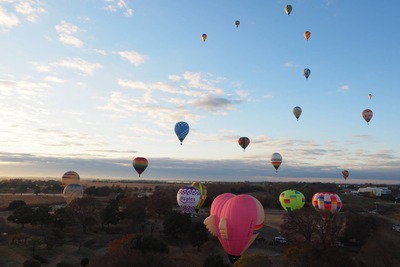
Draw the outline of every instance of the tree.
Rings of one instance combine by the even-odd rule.
[[[227,267],[232,266],[229,264],[224,262],[224,260],[222,256],[218,254],[214,254],[213,252],[204,260],[203,267]]]
[[[26,202],[22,200],[13,200],[13,201],[9,203],[9,205],[7,209],[10,210],[14,210],[20,207],[25,206],[26,206]]]
[[[156,191],[149,197],[148,204],[148,209],[150,213],[154,213],[158,215],[159,218],[162,214],[164,214],[168,212],[168,211],[172,210],[172,203],[171,199],[167,193],[160,191]]]
[[[189,239],[192,245],[197,247],[198,252],[200,250],[200,246],[205,243],[208,239],[208,231],[205,226],[203,222],[195,222],[191,224],[189,231]]]
[[[111,223],[112,224],[114,225],[117,224],[120,219],[121,215],[118,209],[118,204],[117,200],[113,199],[110,199],[106,207],[102,210],[100,214],[102,227],[103,229],[106,224],[108,229]]]
[[[41,266],[41,262],[35,259],[30,259],[26,260],[23,264],[23,267],[39,267]]]
[[[259,254],[244,254],[236,261],[234,266],[237,267],[245,267],[260,266],[267,267],[272,266],[272,262],[271,261],[268,257],[267,255]]]
[[[168,253],[169,249],[166,243],[151,236],[138,235],[135,237],[131,238],[131,240],[127,242],[126,247],[136,250],[140,251],[143,253],[153,252],[160,253]]]
[[[36,185],[34,189],[34,194],[37,195],[41,193],[41,189],[40,186]]]
[[[66,214],[69,218],[71,220],[76,222],[82,226],[83,233],[86,233],[88,227],[95,225],[99,218],[100,208],[100,203],[95,198],[91,197],[86,197],[82,198],[77,198],[70,202],[66,209]]]
[[[368,215],[364,215],[356,213],[351,213],[349,212],[346,217],[346,224],[343,236],[347,242],[353,242],[359,245],[363,245],[369,237],[370,233],[378,227],[378,225],[383,224],[383,220],[377,217]]]
[[[33,208],[27,206],[23,206],[18,208],[11,214],[11,215],[7,217],[7,220],[14,223],[19,224],[21,224],[21,227],[24,228],[25,224],[33,222],[32,221],[32,220],[34,212]]]
[[[183,235],[187,233],[190,227],[191,223],[190,215],[188,214],[181,213],[176,211],[169,211],[165,216],[163,224],[164,232],[166,234],[176,239],[178,239]]]
[[[317,225],[321,220],[320,216],[312,209],[308,207],[303,207],[302,209],[289,212],[284,214],[284,222],[281,226],[281,231],[283,235],[290,239],[296,239],[297,236],[302,236],[307,242],[311,241],[312,234],[316,231]]]
[[[123,209],[123,217],[131,221],[132,227],[133,229],[139,223],[141,223],[145,221],[146,210],[145,207],[145,200],[140,198],[134,197],[127,197],[120,200],[120,205]]]
[[[50,212],[51,209],[50,206],[42,206],[35,208],[33,213],[32,215],[32,219],[31,223],[34,225],[40,225],[40,228],[43,229],[45,225],[49,225],[52,221],[52,218],[49,212]]]

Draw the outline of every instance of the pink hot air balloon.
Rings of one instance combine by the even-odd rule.
[[[219,231],[218,227],[220,220],[220,214],[223,207],[226,202],[230,199],[234,197],[235,197],[235,195],[231,193],[224,193],[222,194],[217,196],[212,203],[210,210],[210,216],[207,217],[204,221],[204,223],[211,234],[218,237],[219,235]]]
[[[228,255],[231,263],[234,263],[254,241],[258,235],[257,231],[262,227],[264,220],[264,210],[260,202],[252,196],[243,194],[228,199],[223,206],[220,213],[220,221],[218,226],[219,230],[219,234],[218,237],[225,251]]]
[[[339,212],[342,206],[342,202],[339,196],[336,194],[328,192],[317,192],[312,198],[312,204],[314,207],[321,215],[324,220],[328,219],[328,220],[337,213]]]
[[[183,213],[194,213],[198,203],[200,199],[200,194],[199,189],[193,186],[185,186],[181,188],[180,188],[177,193],[177,201]]]

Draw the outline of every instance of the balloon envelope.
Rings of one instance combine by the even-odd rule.
[[[177,193],[177,202],[180,207],[182,212],[185,213],[190,213],[188,214],[194,213],[200,199],[200,193],[198,189],[198,188],[191,186],[185,186],[181,188],[180,188]]]
[[[175,133],[180,141],[182,146],[182,143],[186,136],[188,135],[189,131],[189,127],[188,123],[184,122],[185,121],[180,121],[175,124]]]
[[[303,194],[300,192],[296,190],[286,190],[281,193],[279,197],[279,200],[284,210],[289,212],[300,209],[304,206],[305,202],[305,198]]]
[[[238,20],[236,20],[235,23],[236,28],[240,25],[240,21]]]
[[[77,198],[82,198],[83,194],[83,187],[79,184],[69,184],[64,188],[63,195],[63,196],[67,203],[68,204],[73,200]]]
[[[146,158],[140,157],[136,157],[138,158],[133,159],[132,165],[139,175],[140,178],[142,176],[140,175],[144,172],[148,165],[148,160]]]
[[[371,99],[372,99],[372,94],[368,94],[368,98]]]
[[[305,39],[308,40],[310,38],[311,34],[311,32],[309,31],[305,31],[304,34]]]
[[[238,144],[245,150],[246,148],[250,143],[250,139],[247,137],[240,137],[238,140]]]
[[[276,170],[276,173],[278,169],[282,162],[282,156],[278,153],[273,153],[271,157],[271,163]]]
[[[308,78],[309,77],[311,73],[310,69],[306,68],[303,70],[303,75],[304,75],[307,80]]]
[[[194,182],[190,185],[198,189],[200,194],[200,198],[198,202],[196,207],[195,208],[196,212],[198,212],[204,203],[207,197],[207,191],[206,186],[199,182]]]
[[[205,42],[207,38],[207,34],[203,33],[205,34],[202,34],[202,38],[203,42]]]
[[[286,5],[284,9],[287,15],[291,15],[290,14],[292,10],[292,6],[290,5]]]
[[[61,180],[63,187],[65,187],[70,184],[79,184],[80,182],[80,176],[74,171],[69,171],[65,173],[64,173],[61,179]]]
[[[226,202],[227,201],[231,198],[235,197],[235,195],[231,193],[224,193],[217,196],[212,203],[211,207],[210,208],[210,216],[209,216],[205,219],[203,223],[204,223],[211,234],[215,236],[220,237],[219,233],[219,229],[218,227],[220,220],[220,214],[223,207]]]
[[[347,179],[349,175],[349,171],[347,170],[343,170],[342,173],[343,178],[346,180]]]
[[[362,116],[367,123],[368,125],[373,116],[373,111],[369,109],[365,109],[364,111],[363,109]]]
[[[312,204],[315,209],[320,213],[324,220],[328,218],[328,219],[332,216],[339,212],[342,206],[342,202],[339,196],[336,194],[329,192],[317,192],[312,198]]]
[[[297,120],[298,120],[302,113],[302,109],[299,107],[297,106],[293,108],[293,113]]]
[[[220,234],[219,239],[225,251],[229,256],[231,263],[234,263],[244,252],[258,236],[258,232],[255,232],[256,228],[263,224],[264,220],[264,210],[260,202],[252,196],[243,194],[231,198],[226,201],[221,210],[220,217],[220,221],[218,226]]]

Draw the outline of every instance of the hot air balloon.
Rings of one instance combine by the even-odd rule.
[[[234,24],[235,24],[236,28],[240,25],[240,21],[238,20],[236,20]]]
[[[207,34],[203,33],[202,35],[202,39],[204,43],[205,42],[207,38]]]
[[[271,158],[271,162],[274,167],[276,169],[276,173],[278,169],[282,162],[282,156],[278,153],[273,153]]]
[[[137,172],[139,175],[140,178],[141,176],[141,175],[145,170],[148,166],[148,160],[145,158],[141,157],[137,157],[133,159],[133,163],[132,164],[134,168]]]
[[[368,98],[371,99],[372,99],[372,94],[370,94],[372,93],[368,94]]]
[[[349,171],[347,170],[343,170],[342,173],[343,178],[346,180],[347,179],[349,175]]]
[[[364,119],[367,123],[368,125],[373,116],[373,111],[369,109],[365,109],[364,111],[363,109],[362,115]]]
[[[82,198],[83,194],[83,187],[79,184],[69,184],[64,188],[63,192],[63,196],[67,203],[68,204],[73,200],[77,198]]]
[[[220,214],[223,207],[226,202],[227,201],[231,198],[235,197],[235,195],[231,193],[224,193],[217,196],[212,203],[211,207],[210,208],[210,216],[208,216],[204,221],[204,225],[205,223],[206,227],[211,234],[215,236],[220,237],[219,233],[219,229],[218,227],[220,220]]]
[[[238,140],[239,145],[243,148],[244,152],[246,148],[250,143],[250,139],[247,137],[240,137]]]
[[[221,209],[219,225],[218,224],[219,232],[219,240],[225,251],[228,255],[229,259],[232,264],[236,261],[253,242],[259,234],[258,231],[263,225],[264,221],[264,211],[263,207],[259,201],[250,195],[243,194],[234,197],[227,200]]]
[[[297,106],[293,108],[293,113],[297,120],[298,120],[300,116],[302,113],[302,109],[299,107]]]
[[[189,127],[188,123],[187,123],[183,121],[179,121],[181,122],[177,122],[175,126],[175,133],[180,141],[182,146],[182,143],[186,136],[188,135],[189,131]]]
[[[177,202],[180,207],[182,212],[191,214],[194,213],[200,199],[200,193],[198,188],[191,186],[185,186],[181,188],[180,188],[177,193]]]
[[[310,39],[311,33],[310,31],[309,31],[305,31],[304,34],[305,39],[308,41],[309,37]]]
[[[305,202],[305,198],[303,194],[300,192],[296,190],[286,190],[281,193],[279,197],[279,200],[284,210],[289,212],[300,209],[304,206]]]
[[[64,173],[61,179],[62,184],[64,188],[68,185],[71,184],[79,184],[80,182],[80,176],[74,171],[69,171],[65,173]]]
[[[303,74],[308,81],[308,77],[309,77],[311,73],[310,69],[306,68],[303,70]]]
[[[197,205],[195,209],[196,212],[198,212],[204,203],[207,197],[207,190],[205,186],[202,183],[198,182],[194,182],[190,185],[194,187],[195,187],[199,190],[200,194],[200,198]]]
[[[287,15],[291,15],[290,14],[292,10],[292,6],[290,5],[286,5],[284,9]]]
[[[317,192],[312,198],[312,204],[314,207],[321,215],[324,220],[331,220],[329,219],[335,215],[335,214],[339,212],[342,206],[342,202],[339,196],[336,194],[329,192]]]

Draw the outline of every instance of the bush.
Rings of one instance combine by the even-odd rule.
[[[9,205],[7,209],[10,210],[14,210],[20,207],[25,206],[26,206],[26,202],[22,200],[13,200],[13,201],[9,203]]]
[[[39,267],[41,266],[41,262],[37,260],[33,259],[28,259],[30,260],[26,260],[23,264],[23,267]]]
[[[77,265],[71,263],[65,262],[60,262],[55,266],[58,267],[77,267]]]

